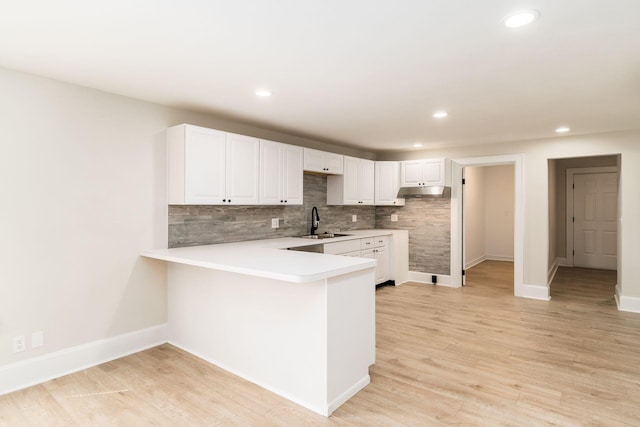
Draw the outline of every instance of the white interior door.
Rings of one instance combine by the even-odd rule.
[[[574,220],[573,224],[574,248],[574,266],[592,268],[615,270],[617,266],[617,180],[616,173],[595,173],[591,174],[574,174],[573,191]]]

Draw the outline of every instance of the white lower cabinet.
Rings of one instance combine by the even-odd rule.
[[[390,279],[389,270],[390,261],[389,236],[378,236],[374,237],[364,238],[324,244],[324,253],[337,255],[376,259],[375,278],[375,285],[385,282]]]

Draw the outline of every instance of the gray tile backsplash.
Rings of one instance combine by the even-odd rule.
[[[300,206],[189,206],[169,205],[168,247],[172,248],[198,245],[284,237],[298,236],[309,233],[311,222],[311,210],[314,205],[319,209],[320,221],[319,233],[378,228],[409,230],[409,269],[412,271],[448,275],[450,271],[450,199],[408,198],[404,207],[345,206],[326,206],[327,176],[304,173],[304,204]],[[280,218],[280,229],[271,228],[271,218]],[[399,215],[399,222],[390,222],[391,213]],[[353,214],[357,215],[357,222],[352,222]]]
[[[193,206],[169,205],[168,246],[172,248],[208,244],[296,236],[310,233],[311,209],[315,206],[319,209],[320,222],[319,233],[375,228],[375,206],[326,206],[327,176],[304,174],[304,204],[296,206]],[[276,229],[271,228],[271,218],[280,218],[280,228]],[[357,215],[357,222],[352,222],[353,214]]]
[[[450,199],[426,198],[407,198],[405,207],[376,207],[376,228],[395,229],[409,230],[409,271],[450,275]],[[398,214],[398,222],[391,222],[391,214]]]

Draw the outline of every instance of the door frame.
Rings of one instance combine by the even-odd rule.
[[[574,175],[583,174],[614,173],[618,176],[618,168],[615,166],[602,166],[600,167],[570,168],[566,168],[566,188],[565,192],[566,206],[566,262],[565,266],[570,267],[574,267],[573,242],[574,235],[573,228],[573,223],[572,219],[574,215],[573,186]],[[619,217],[617,212],[617,217]]]
[[[467,166],[489,166],[514,165],[514,295],[524,297],[540,299],[548,299],[548,296],[541,295],[525,286],[523,277],[524,251],[524,154],[514,154],[512,155],[504,155],[453,159],[452,164],[451,227],[451,263],[450,270],[452,286],[460,287],[462,283],[462,257],[463,245],[462,238],[463,234],[462,197],[463,192],[462,177],[463,168]]]

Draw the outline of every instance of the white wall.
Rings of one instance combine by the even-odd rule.
[[[485,218],[485,255],[487,259],[513,260],[514,250],[514,165],[502,165],[485,167],[484,194]]]
[[[465,268],[469,268],[485,259],[485,184],[484,179],[485,173],[485,167],[467,167],[464,171],[465,176],[464,201],[464,212]]]
[[[0,68],[0,194],[2,198],[0,236],[0,366],[164,323],[167,319],[164,263],[139,258],[140,250],[167,247],[167,209],[165,193],[165,128],[185,122],[276,140],[367,157],[371,154],[261,129],[232,121],[170,108]],[[45,346],[16,354],[12,350],[12,337],[44,331]]]
[[[640,195],[636,189],[640,178],[640,130],[611,133],[557,137],[533,141],[444,148],[425,151],[408,152],[386,152],[379,155],[379,160],[395,160],[445,157],[454,159],[461,158],[515,154],[523,154],[524,212],[524,283],[537,286],[547,286],[549,242],[548,177],[548,159],[621,154],[620,165],[620,191],[619,251],[618,285],[623,297],[640,298],[640,270],[635,268],[636,257],[640,250],[640,223],[634,219],[640,218]]]

